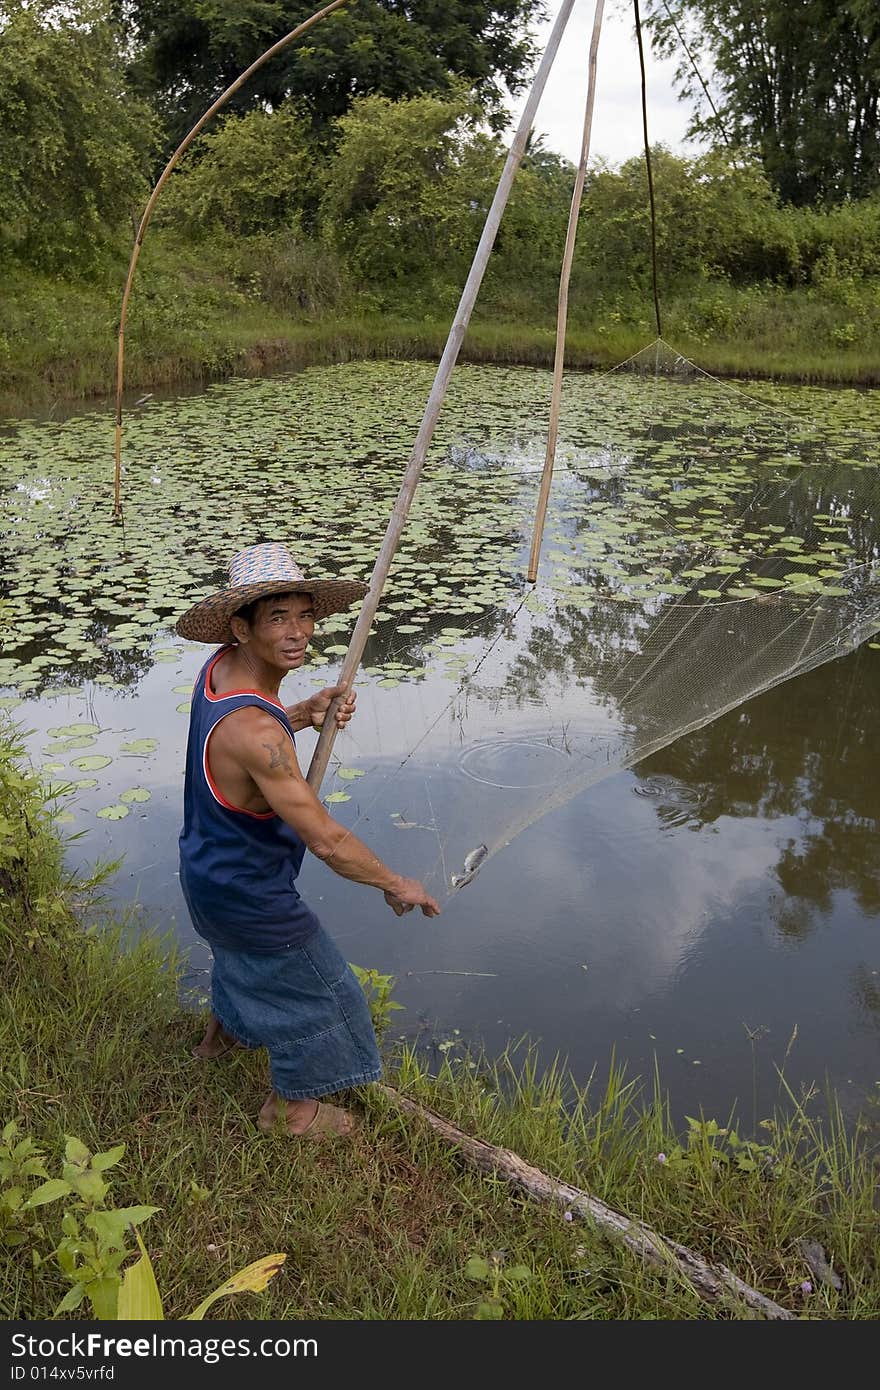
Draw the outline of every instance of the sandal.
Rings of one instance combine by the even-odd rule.
[[[288,1136],[295,1139],[306,1138],[321,1138],[325,1136],[348,1137],[354,1133],[357,1127],[355,1117],[345,1109],[331,1104],[319,1101],[314,1115],[305,1128],[301,1131],[294,1131],[286,1124],[285,1129]],[[261,1114],[258,1120],[258,1126],[263,1133],[272,1133],[281,1119],[280,1113],[273,1119],[267,1119]]]

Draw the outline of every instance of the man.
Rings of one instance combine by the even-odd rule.
[[[268,1048],[273,1091],[261,1109],[258,1125],[269,1131],[280,1118],[290,1136],[351,1133],[352,1115],[320,1098],[380,1078],[381,1066],[367,1003],[353,972],[297,891],[295,882],[306,848],[346,879],[378,888],[398,916],[417,906],[430,918],[441,910],[420,882],[393,872],[361,841],[332,818],[302,775],[295,752],[294,731],[322,725],[333,698],[347,694],[343,686],[329,687],[286,709],[278,698],[282,678],[303,665],[316,620],[346,609],[368,589],[360,581],[306,579],[283,543],[253,545],[232,559],[229,586],[196,604],[176,624],[180,636],[221,646],[204,665],[194,685],[187,755],[180,857],[181,886],[196,930],[210,943],[213,952],[212,1021],[195,1055],[211,1058],[236,1045]],[[336,717],[340,729],[350,720],[356,702],[353,693],[343,700]]]

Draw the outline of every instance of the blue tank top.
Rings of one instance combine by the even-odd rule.
[[[301,943],[319,927],[318,919],[301,899],[295,885],[306,848],[301,837],[274,812],[254,813],[234,806],[225,799],[211,778],[208,754],[210,735],[222,719],[235,710],[254,705],[272,715],[295,743],[293,729],[281,703],[252,690],[234,690],[218,696],[211,689],[212,669],[231,647],[225,646],[213,654],[195,681],[192,699],[184,785],[184,822],[179,842],[181,886],[196,930],[210,943],[228,949],[267,953],[280,952]]]

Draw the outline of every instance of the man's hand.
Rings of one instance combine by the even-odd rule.
[[[439,915],[440,907],[436,900],[427,893],[422,883],[415,879],[400,877],[399,882],[394,891],[388,890],[384,892],[385,901],[391,906],[396,915],[400,916],[419,906],[424,916],[433,917]]]
[[[323,725],[327,713],[332,702],[337,696],[346,695],[336,712],[335,721],[338,729],[343,729],[351,719],[354,712],[357,698],[356,693],[352,691],[346,694],[346,686],[326,687],[303,702],[312,727],[320,729]]]

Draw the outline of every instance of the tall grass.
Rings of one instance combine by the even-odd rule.
[[[367,356],[437,358],[443,348],[457,295],[455,285],[428,297],[423,286],[402,282],[381,291],[356,286],[331,250],[288,232],[237,239],[227,236],[192,244],[161,228],[146,246],[135,284],[126,342],[126,382],[133,391]],[[712,373],[870,386],[880,382],[880,292],[876,283],[831,275],[808,288],[783,289],[772,285],[737,286],[699,276],[661,291],[664,337]],[[5,268],[4,318],[0,328],[0,415],[23,415],[65,400],[110,396],[115,382],[116,335],[125,257],[104,261],[90,280],[60,280],[12,264]],[[572,285],[567,356],[571,368],[609,367],[640,350],[656,333],[649,285],[622,282],[617,286],[581,274]],[[552,365],[556,302],[546,285],[507,279],[499,271],[478,306],[461,354],[471,361]]]

